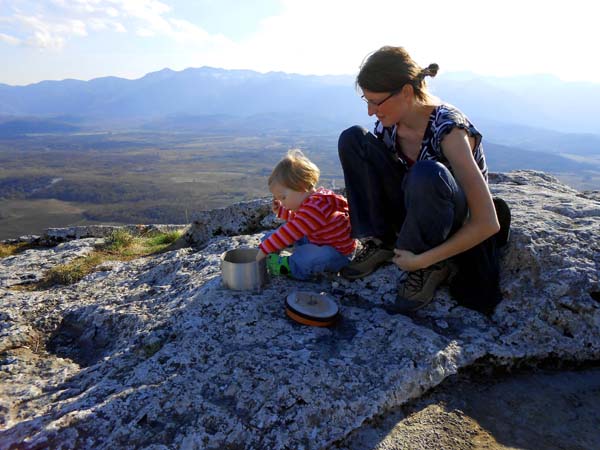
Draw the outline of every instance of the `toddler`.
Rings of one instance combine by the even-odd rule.
[[[356,242],[351,236],[348,206],[346,199],[322,187],[315,188],[320,174],[319,168],[299,150],[295,149],[289,151],[285,157],[275,166],[268,180],[269,189],[273,196],[272,208],[277,217],[287,222],[260,243],[257,261],[267,257],[267,268],[272,275],[286,275],[299,280],[306,280],[318,273],[327,271],[337,272],[348,264],[356,246]],[[279,251],[295,243],[293,254],[289,256],[279,256]]]

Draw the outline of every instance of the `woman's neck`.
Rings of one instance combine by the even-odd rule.
[[[413,108],[409,112],[403,120],[397,124],[399,129],[404,129],[410,132],[417,132],[424,131],[428,123],[430,114],[435,107],[435,105],[429,105],[415,104]]]

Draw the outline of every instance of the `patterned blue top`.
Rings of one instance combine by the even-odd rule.
[[[475,138],[475,147],[473,151],[473,156],[485,179],[487,180],[488,169],[486,163],[482,143],[482,135],[462,112],[453,106],[448,104],[442,104],[435,107],[430,116],[426,129],[417,160],[433,160],[444,164],[452,173],[452,169],[449,162],[443,153],[441,143],[444,137],[448,134],[456,127],[465,130],[469,136]],[[375,124],[374,134],[385,143],[387,147],[397,153],[400,160],[408,166],[408,163],[396,146],[396,124],[392,127],[383,127],[378,120]]]

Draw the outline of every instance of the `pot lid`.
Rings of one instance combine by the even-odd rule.
[[[327,294],[309,291],[294,291],[287,296],[286,303],[286,309],[299,316],[308,319],[316,321],[329,322],[337,316],[339,309],[335,300]]]

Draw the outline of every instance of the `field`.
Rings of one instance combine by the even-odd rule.
[[[344,184],[337,156],[337,136],[280,135],[238,136],[127,132],[56,135],[37,135],[16,139],[0,139],[0,240],[26,234],[40,234],[45,228],[94,223],[187,223],[194,212],[224,206],[236,202],[269,195],[266,182],[273,165],[291,148],[300,148],[319,165],[322,171],[321,184],[327,186]]]
[[[0,200],[0,239],[13,238],[24,234],[37,233],[39,234],[43,229],[53,227],[61,227],[73,225],[84,225],[96,222],[88,220],[84,217],[84,209],[78,206],[74,203],[65,202],[53,199],[45,200]]]
[[[0,240],[27,234],[41,234],[45,228],[98,223],[188,223],[195,212],[225,206],[235,202],[268,196],[267,179],[275,163],[291,148],[301,148],[321,169],[321,185],[328,187],[343,187],[343,177],[337,154],[337,132],[317,133],[284,131],[280,133],[264,132],[252,134],[242,131],[232,134],[204,132],[150,132],[144,131],[42,134],[0,139]],[[532,151],[487,142],[485,149],[491,172],[502,172],[517,169],[533,169],[547,172],[579,190],[600,190],[600,152],[568,156]]]

